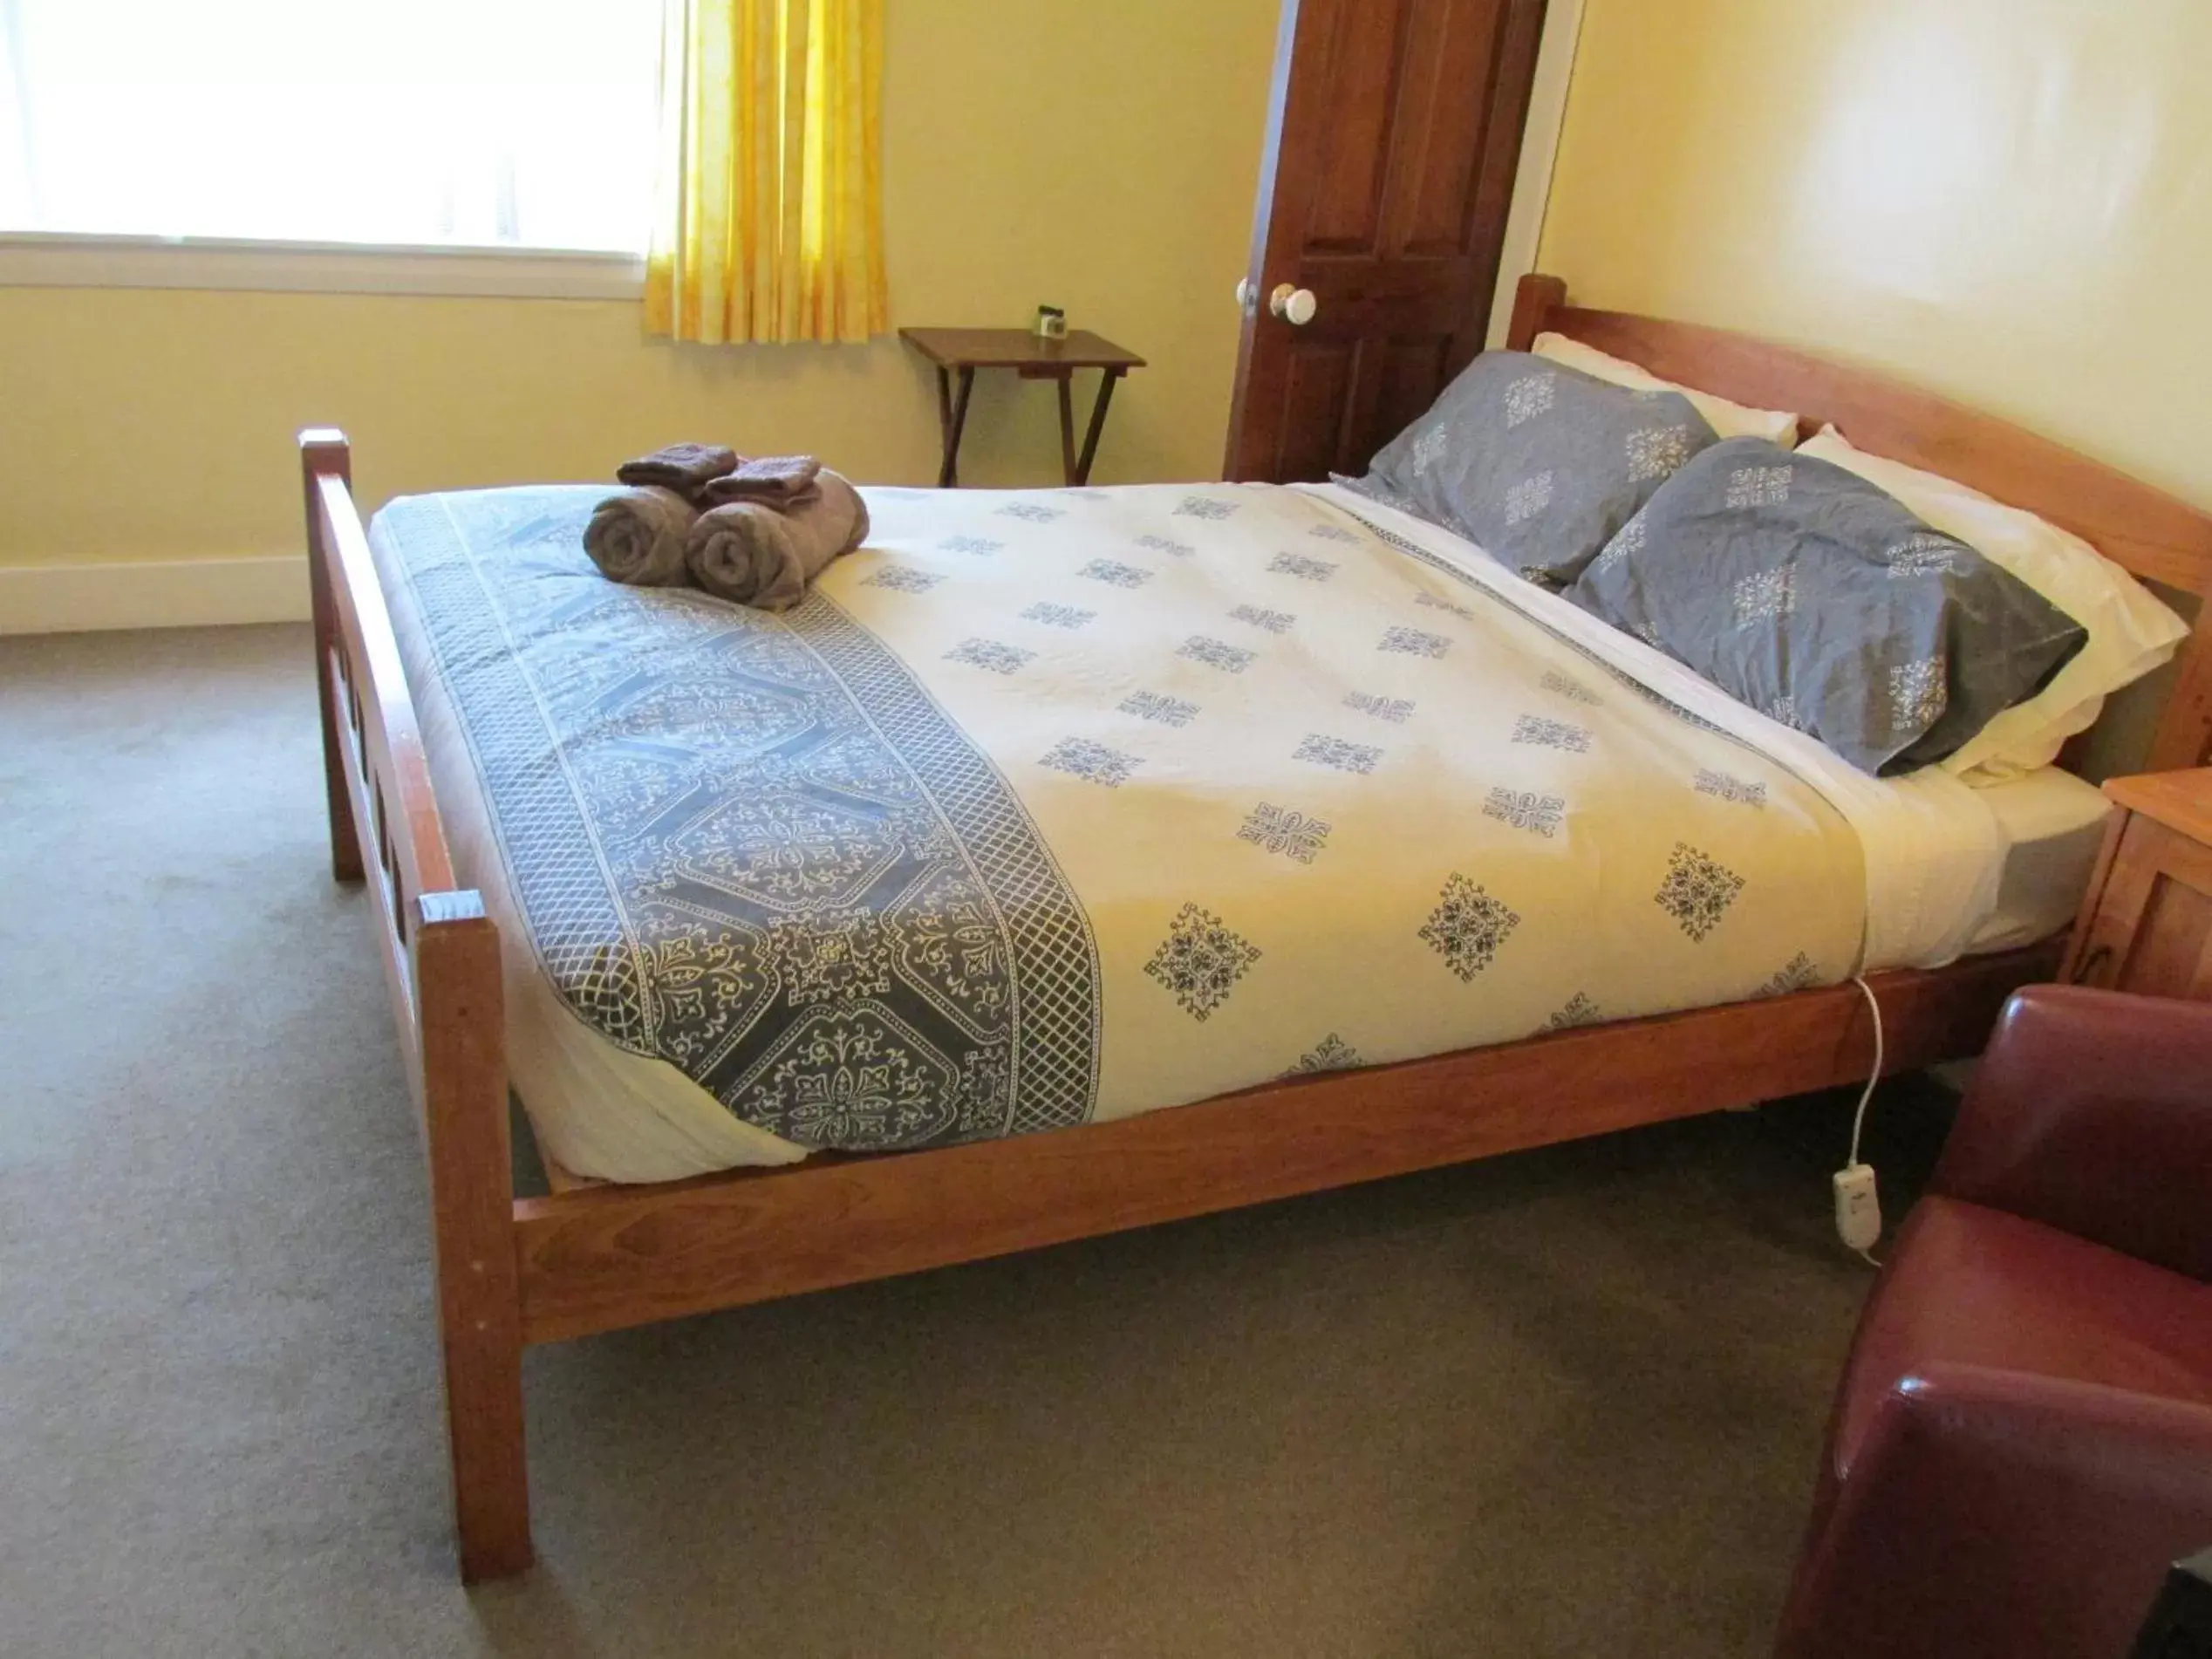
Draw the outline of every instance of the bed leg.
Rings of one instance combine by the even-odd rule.
[[[365,871],[339,744],[345,740],[337,699],[335,658],[343,645],[332,589],[331,553],[327,543],[317,483],[321,477],[335,476],[350,483],[350,446],[341,432],[326,428],[311,428],[299,434],[304,492],[314,645],[333,878],[344,883],[363,881]]]
[[[420,1020],[422,1102],[429,1169],[448,1436],[461,1578],[471,1583],[517,1573],[532,1562],[521,1367],[522,1344],[514,1225],[498,935],[474,891],[424,894],[414,952]]]

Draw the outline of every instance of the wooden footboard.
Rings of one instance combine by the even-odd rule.
[[[334,875],[366,883],[409,1081],[420,1111],[432,1193],[440,1327],[461,1573],[470,1581],[517,1571],[531,1560],[520,1371],[522,1347],[1221,1210],[1862,1079],[1874,1059],[1871,1022],[1854,987],[1829,988],[1284,1083],[1130,1120],[875,1158],[817,1157],[798,1165],[645,1186],[598,1185],[517,1201],[511,1184],[499,940],[477,893],[457,886],[386,600],[350,490],[348,449],[340,434],[312,430],[301,437]],[[1976,1052],[2008,992],[2053,971],[2056,943],[1932,972],[1877,975],[1892,1072]]]
[[[335,877],[370,883],[385,973],[426,1149],[430,1184],[448,1433],[463,1578],[471,1581],[518,1571],[531,1562],[520,1369],[522,1353],[498,938],[476,892],[456,885],[391,620],[350,489],[350,449],[340,433],[313,429],[301,435],[318,689]]]

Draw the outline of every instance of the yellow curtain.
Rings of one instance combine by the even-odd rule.
[[[879,140],[883,36],[881,0],[665,0],[660,150],[645,286],[645,326],[650,333],[705,342],[862,341],[888,325],[882,247]]]

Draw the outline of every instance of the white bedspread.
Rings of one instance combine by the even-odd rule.
[[[552,584],[543,624],[505,618],[516,656],[556,679],[614,637],[588,613],[618,603],[624,650],[650,651],[658,614],[694,649],[701,625],[778,630],[794,652],[857,623],[996,774],[1080,906],[1092,959],[1085,987],[1015,987],[1015,995],[1088,998],[1091,1119],[1202,1099],[1286,1073],[1377,1062],[1840,980],[1855,970],[1950,960],[1990,915],[2004,843],[1988,809],[1948,775],[1872,781],[1662,657],[1505,571],[1466,543],[1331,487],[1207,486],[1079,491],[870,491],[870,546],[833,566],[808,606],[782,620],[702,611],[709,599],[612,590],[541,533],[527,581]],[[583,518],[599,491],[563,488],[401,501],[373,529],[459,868],[482,889],[508,948],[511,1070],[547,1150],[574,1172],[633,1182],[799,1157],[810,1144],[865,1144],[891,1073],[836,1072],[831,1019],[854,995],[805,1010],[798,1034],[704,1088],[645,1041],[614,1042],[581,1020],[531,946],[531,899],[420,604],[419,546],[431,527],[488,579],[516,581],[490,526],[523,515]],[[932,946],[985,989],[1020,914],[987,905]],[[885,918],[824,913],[810,921],[819,963],[882,949]],[[593,736],[564,740],[577,776],[604,764]],[[717,854],[742,879],[763,854],[749,840]],[[944,1138],[1024,1127],[977,1116]],[[966,849],[987,891],[989,849]],[[638,972],[655,972],[649,924]],[[732,955],[739,976],[774,970]],[[799,1041],[824,1060],[805,1075]]]

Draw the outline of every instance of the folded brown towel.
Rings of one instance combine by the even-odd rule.
[[[695,501],[703,485],[739,468],[741,459],[727,447],[693,443],[676,443],[625,463],[617,469],[618,481],[633,487],[657,486],[667,488]]]
[[[673,489],[651,485],[623,490],[597,504],[584,536],[584,549],[603,574],[617,582],[632,585],[661,586],[683,584],[686,580],[686,540],[700,516],[699,510]]]
[[[816,481],[823,469],[817,458],[810,455],[760,457],[740,463],[734,469],[704,483],[700,493],[707,506],[713,507],[741,501],[755,501],[775,506],[794,506],[815,499]]]
[[[772,611],[785,610],[801,600],[807,585],[836,556],[859,545],[869,532],[869,515],[857,490],[839,474],[823,468],[810,481],[817,487],[815,498],[781,510],[757,501],[741,501],[710,509],[700,516],[690,535],[686,556],[693,580],[707,592],[734,602]]]

